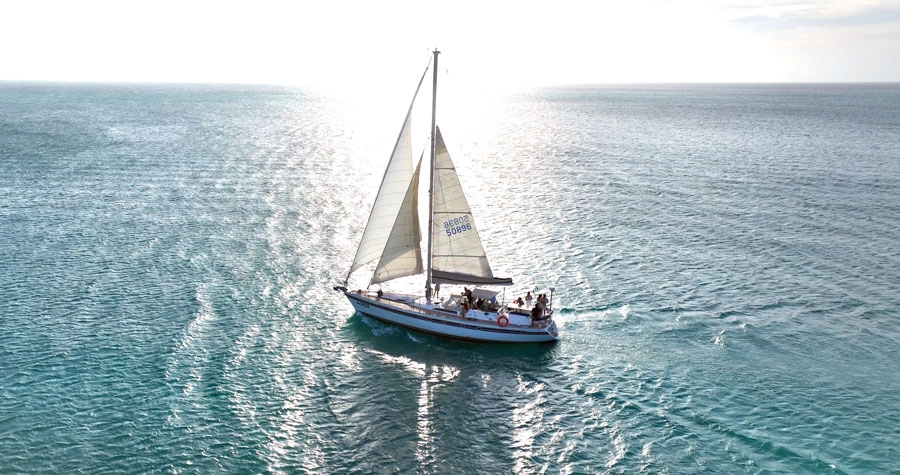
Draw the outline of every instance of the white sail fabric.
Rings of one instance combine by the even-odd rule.
[[[370,262],[379,257],[384,249],[389,236],[402,204],[413,175],[410,129],[411,125],[411,108],[400,133],[384,176],[361,241],[349,273],[351,273]]]
[[[420,168],[422,159],[420,158],[407,190],[394,224],[372,278],[371,284],[379,283],[406,276],[421,274],[423,270],[423,264],[420,246],[421,236],[418,208],[418,195]]]
[[[465,283],[503,285],[511,284],[510,279],[498,279],[494,278],[489,264],[469,206],[465,197],[457,174],[438,127],[435,132],[434,194],[433,223],[432,280],[436,282],[459,284]]]

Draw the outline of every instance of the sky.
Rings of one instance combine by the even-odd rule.
[[[406,80],[421,71],[435,47],[442,51],[440,66],[460,77],[490,85],[542,86],[572,84],[702,82],[900,82],[900,0],[768,0],[636,0],[554,1],[457,0],[442,2],[415,0],[244,1],[138,0],[114,1],[0,0],[0,80],[286,84],[317,87],[352,87],[360,81]]]

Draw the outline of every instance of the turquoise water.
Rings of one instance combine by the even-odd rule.
[[[887,473],[900,471],[900,141],[900,85],[793,85],[661,86],[543,89],[468,102],[471,119],[440,126],[457,164],[495,271],[518,281],[512,293],[552,287],[563,339],[556,345],[494,346],[448,341],[391,327],[358,315],[331,286],[345,277],[409,97],[387,112],[355,99],[284,88],[223,86],[111,86],[5,83],[0,92],[0,473]]]

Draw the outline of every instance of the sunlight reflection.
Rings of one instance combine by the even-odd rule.
[[[347,368],[357,372],[362,371],[361,361],[358,355],[359,349],[354,345],[348,345],[341,347],[340,362]]]
[[[166,420],[168,424],[181,424],[185,422],[181,416],[184,409],[195,407],[202,402],[203,395],[194,390],[204,383],[204,370],[210,351],[208,347],[209,327],[218,318],[212,306],[212,289],[214,282],[199,283],[195,290],[195,298],[200,305],[193,319],[184,330],[181,340],[176,346],[168,368],[164,372],[167,385],[172,388],[181,387],[181,395],[174,400],[170,406],[171,413]]]
[[[610,432],[614,449],[610,457],[604,466],[609,469],[615,466],[624,459],[627,449],[624,438],[617,424],[611,428]]]
[[[423,379],[420,386],[418,401],[417,420],[417,438],[416,457],[421,470],[426,465],[433,449],[433,443],[434,437],[432,433],[432,422],[429,416],[431,408],[432,393],[428,381]]]
[[[393,356],[374,350],[368,349],[367,352],[374,355],[380,359],[386,362],[401,366],[417,376],[424,377],[426,374],[427,365],[413,361],[411,358],[404,356]]]
[[[417,423],[417,440],[416,455],[420,470],[424,468],[433,461],[434,445],[434,421],[431,414],[434,403],[434,391],[445,383],[455,380],[460,375],[460,369],[449,366],[431,366],[430,374],[422,379],[418,396]]]
[[[547,388],[546,384],[529,381],[525,381],[520,374],[518,378],[517,390],[520,394],[524,394],[526,402],[513,410],[513,445],[516,462],[513,469],[513,473],[531,473],[535,471],[534,462],[534,446],[536,434],[540,432],[545,412],[542,406],[547,402],[545,392]]]

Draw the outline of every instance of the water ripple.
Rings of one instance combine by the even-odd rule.
[[[477,112],[469,122],[443,124],[496,273],[517,278],[507,296],[552,287],[563,340],[552,346],[497,347],[448,341],[386,325],[359,315],[329,286],[343,280],[397,126],[356,102],[283,88],[178,86],[2,85],[0,94],[0,336],[0,467],[9,472],[450,473],[887,473],[896,470],[898,440],[898,304],[898,128],[898,95],[895,86],[758,86],[606,88],[549,90],[492,98],[460,98],[459,104]]]

